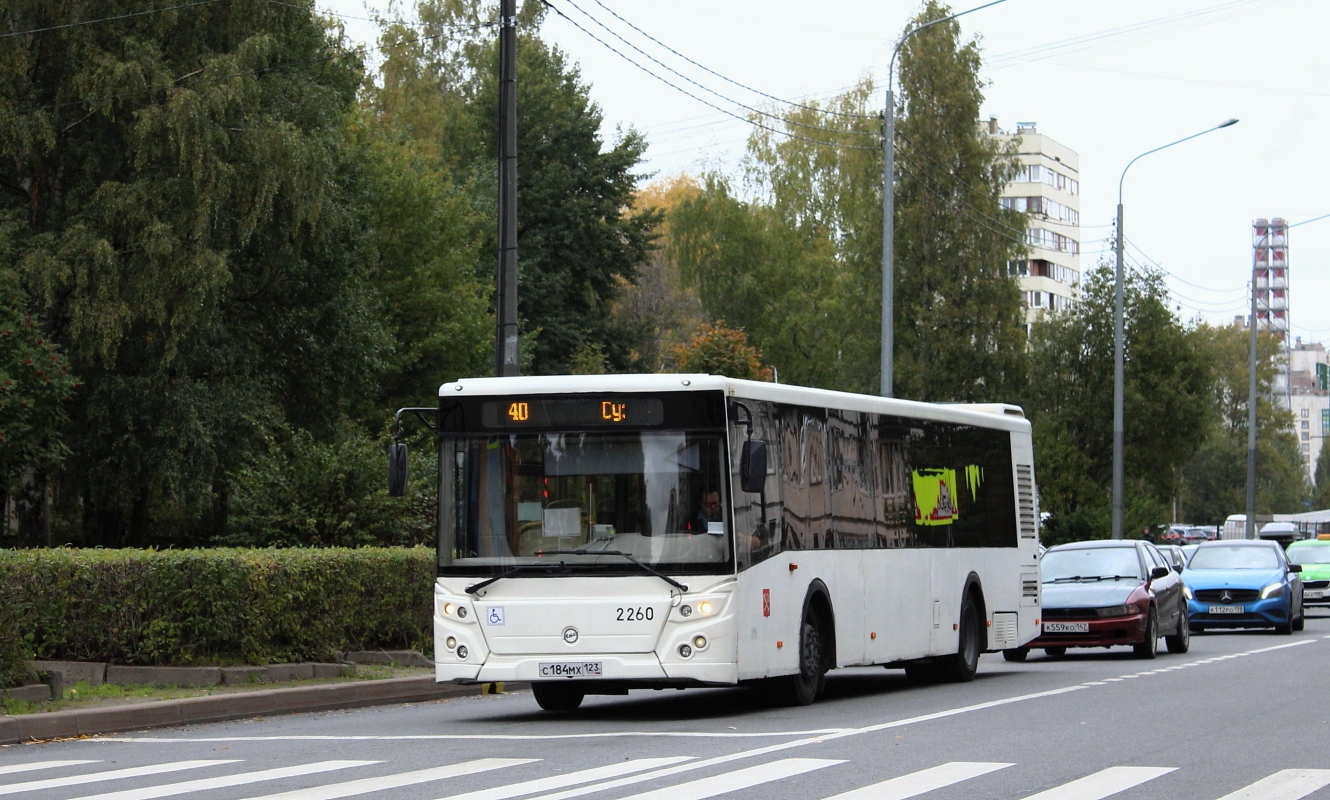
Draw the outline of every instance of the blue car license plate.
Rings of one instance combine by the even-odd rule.
[[[1212,605],[1208,607],[1208,613],[1213,614],[1241,614],[1245,613],[1245,607],[1240,605],[1235,606],[1231,605]]]

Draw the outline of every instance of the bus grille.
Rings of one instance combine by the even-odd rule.
[[[1020,536],[1026,538],[1035,538],[1037,534],[1037,522],[1032,465],[1017,464],[1016,469]]]

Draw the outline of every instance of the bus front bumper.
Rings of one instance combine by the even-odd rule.
[[[732,685],[738,682],[737,663],[700,661],[663,664],[655,653],[602,655],[594,654],[580,654],[573,658],[566,654],[505,656],[490,654],[483,664],[436,663],[436,681],[441,682],[472,683],[507,682],[532,682],[558,680],[592,680],[671,684],[690,683]],[[557,674],[579,666],[582,674],[566,677]],[[596,668],[587,665],[598,665],[599,675],[592,672]]]

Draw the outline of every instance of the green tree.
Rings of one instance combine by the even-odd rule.
[[[523,351],[534,372],[548,374],[587,368],[591,354],[603,353],[605,370],[618,371],[631,366],[633,337],[617,327],[612,305],[624,281],[634,282],[637,269],[647,260],[654,214],[627,214],[639,176],[635,172],[646,146],[644,139],[630,128],[608,145],[599,134],[604,119],[577,70],[562,51],[539,38],[544,9],[538,2],[525,2],[518,15],[518,116],[519,312]],[[479,0],[422,0],[416,8],[424,32],[397,23],[386,28],[383,42],[393,46],[383,69],[385,89],[374,108],[389,119],[389,126],[411,139],[437,137],[434,156],[454,173],[454,183],[472,185],[474,201],[493,215],[497,142],[493,132],[498,110],[497,39],[481,25],[497,17],[497,5]],[[492,223],[480,248],[479,273],[492,283],[497,249]],[[400,48],[393,44],[424,39]]]
[[[1113,335],[1114,280],[1112,268],[1103,265],[1088,273],[1076,308],[1034,325],[1031,344],[1031,376],[1027,409],[1032,420],[1042,510],[1051,513],[1046,539],[1053,542],[1109,536],[1112,461]],[[1125,342],[1124,403],[1124,531],[1136,531],[1168,519],[1181,468],[1205,439],[1213,401],[1212,356],[1201,333],[1185,328],[1169,311],[1167,290],[1159,273],[1128,274],[1124,288]]]
[[[236,0],[71,26],[73,22],[140,12],[142,5],[120,0],[54,4],[40,0],[14,0],[4,10],[8,30],[45,29],[0,40],[0,182],[4,212],[17,219],[11,264],[37,305],[39,325],[69,356],[72,370],[87,384],[74,398],[65,440],[73,453],[57,477],[57,497],[83,542],[111,545],[145,542],[163,519],[200,521],[205,528],[225,525],[228,473],[276,420],[330,435],[340,414],[372,390],[384,348],[376,300],[363,275],[369,257],[360,152],[347,145],[345,122],[363,77],[360,63],[311,11],[311,4]],[[27,517],[22,527],[38,541],[45,521]],[[30,490],[45,492],[50,474],[39,470]]]
[[[1312,497],[1312,504],[1315,509],[1323,509],[1330,508],[1330,448],[1323,444],[1315,466],[1315,485]]]
[[[896,193],[896,383],[898,396],[924,400],[1009,400],[1019,396],[1025,381],[1025,326],[1017,283],[1007,263],[1024,256],[1025,218],[1018,212],[1001,208],[1000,195],[1017,165],[994,140],[981,132],[977,123],[983,98],[978,41],[962,42],[959,23],[951,21],[933,25],[906,39],[900,53],[900,94],[897,133],[899,175]],[[952,10],[936,0],[929,0],[910,26],[946,18]]]
[[[1248,424],[1249,332],[1237,328],[1200,326],[1195,332],[1213,359],[1213,407],[1207,419],[1207,437],[1182,469],[1183,480],[1179,492],[1182,517],[1188,521],[1206,524],[1220,524],[1228,515],[1245,512]],[[1308,492],[1292,415],[1273,400],[1277,358],[1281,345],[1273,335],[1261,334],[1258,338],[1257,381],[1257,514],[1301,512]]]

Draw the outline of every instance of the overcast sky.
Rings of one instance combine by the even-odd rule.
[[[1258,217],[1283,217],[1294,223],[1330,214],[1330,163],[1325,142],[1330,131],[1330,68],[1324,38],[1330,27],[1330,4],[1319,0],[1010,0],[961,18],[964,35],[980,37],[987,88],[983,112],[1009,131],[1024,121],[1080,154],[1083,271],[1110,254],[1105,243],[1114,216],[1119,175],[1133,156],[1237,116],[1241,123],[1144,158],[1132,167],[1124,186],[1125,232],[1136,262],[1154,261],[1171,273],[1167,281],[1182,315],[1226,324],[1247,308],[1251,263],[1251,222]],[[673,82],[742,115],[738,106],[704,93],[641,57],[578,11],[583,10],[672,68],[742,104],[761,105],[764,99],[701,71],[614,19],[607,7],[657,40],[725,77],[779,98],[828,97],[869,74],[881,81],[896,37],[921,4],[908,0],[600,0],[549,0],[568,16]],[[646,168],[660,176],[697,170],[706,165],[732,169],[742,154],[748,126],[671,88],[630,64],[552,12],[543,34],[571,55],[604,113],[607,138],[621,125],[642,131],[650,143]],[[1292,333],[1310,342],[1330,339],[1330,218],[1290,231]],[[320,10],[367,17],[387,6],[386,0],[318,0]],[[374,40],[371,23],[346,18],[347,33],[359,42]],[[976,0],[951,6],[958,11],[984,4]]]

